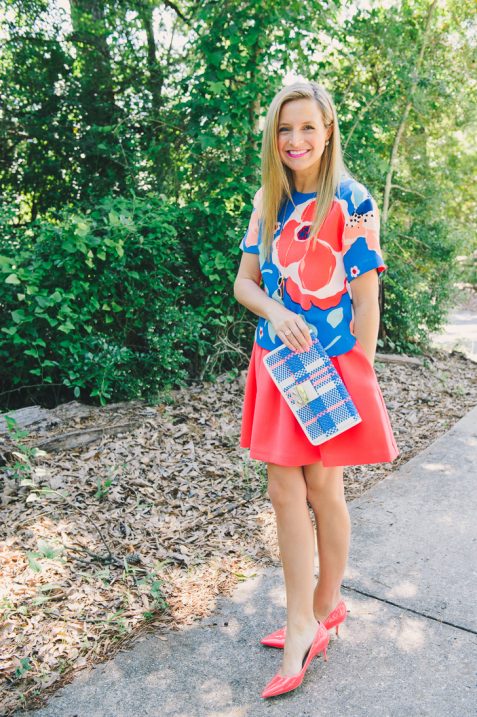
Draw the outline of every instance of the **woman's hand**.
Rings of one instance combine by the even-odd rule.
[[[275,306],[271,306],[268,312],[268,319],[272,325],[277,335],[290,350],[304,351],[308,350],[312,344],[312,338],[307,324],[302,316],[286,308],[281,304],[274,300]]]

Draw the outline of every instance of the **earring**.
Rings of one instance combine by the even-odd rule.
[[[329,144],[329,140],[328,139],[325,143],[325,145],[328,145]]]

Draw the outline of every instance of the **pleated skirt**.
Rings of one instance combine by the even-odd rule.
[[[243,402],[240,441],[240,447],[249,448],[251,459],[287,466],[302,466],[320,461],[326,467],[392,462],[399,454],[385,402],[373,367],[360,344],[357,340],[354,346],[349,352],[331,358],[349,393],[362,419],[360,423],[337,436],[317,446],[311,444],[263,364],[263,357],[269,352],[254,342],[248,369]]]

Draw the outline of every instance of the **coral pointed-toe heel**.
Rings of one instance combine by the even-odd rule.
[[[328,629],[331,629],[335,625],[335,630],[337,637],[339,634],[339,626],[343,623],[347,616],[347,612],[346,607],[344,601],[341,600],[334,609],[328,616],[325,622]]]
[[[311,645],[303,659],[302,668],[298,674],[288,677],[277,674],[271,679],[262,692],[261,697],[266,698],[279,695],[293,690],[300,686],[303,681],[306,671],[314,658],[323,650],[324,659],[327,660],[326,650],[329,640],[328,632],[324,624],[320,622]]]
[[[340,624],[346,619],[347,613],[347,609],[344,600],[340,600],[334,609],[329,614],[323,624],[328,630],[336,626],[336,635],[338,635],[338,629]],[[286,626],[285,626],[266,636],[260,640],[260,643],[268,647],[283,648],[285,643],[286,631]]]
[[[284,647],[286,634],[286,626],[268,635],[261,639],[261,644],[271,647],[282,648]]]

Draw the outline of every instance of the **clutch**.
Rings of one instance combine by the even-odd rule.
[[[344,383],[318,338],[314,337],[310,349],[299,353],[290,349],[284,343],[264,356],[263,361],[266,368],[312,445],[319,445],[361,422],[361,418],[352,400]]]

